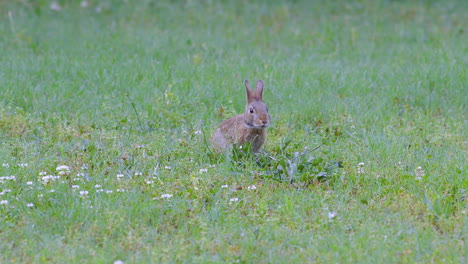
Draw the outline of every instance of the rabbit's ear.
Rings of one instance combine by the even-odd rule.
[[[262,96],[263,92],[264,84],[262,80],[258,80],[256,84],[255,94],[255,98],[261,100],[262,100]]]
[[[248,80],[245,80],[244,82],[246,89],[247,97],[247,101],[249,102],[254,99],[254,94],[255,96],[254,91],[253,93],[249,84]]]

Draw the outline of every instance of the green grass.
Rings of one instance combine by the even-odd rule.
[[[79,1],[59,1],[63,9],[59,12],[50,10],[48,1],[9,1],[0,3],[0,201],[0,263],[112,263],[118,259],[128,263],[415,263],[463,263],[467,261],[468,120],[466,107],[468,88],[468,1],[153,1],[110,1],[101,3],[101,12],[94,11],[99,2],[90,0],[90,7],[81,9]],[[205,144],[220,121],[243,111],[245,100],[243,80],[265,80],[264,97],[273,118],[264,152],[258,156],[236,152],[231,156],[214,156]],[[71,171],[45,184],[42,179],[45,175],[59,176],[57,165],[69,165]]]

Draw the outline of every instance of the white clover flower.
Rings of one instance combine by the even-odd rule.
[[[50,8],[50,9],[58,12],[62,10],[62,8],[59,4],[59,3],[54,1],[54,2],[51,3]]]
[[[154,183],[155,182],[151,180],[147,180],[149,181],[146,181],[146,184],[150,185]]]
[[[12,176],[14,175],[10,176],[4,176],[0,177],[0,181],[3,182],[7,180],[11,180],[15,181],[16,180],[16,176]]]
[[[74,189],[78,189],[81,187],[78,185],[72,185],[71,187]]]
[[[80,191],[79,193],[81,197],[85,197],[88,196],[89,192],[87,191]]]
[[[82,177],[86,175],[83,173],[77,173],[76,177],[77,176],[78,177]]]
[[[87,164],[83,164],[81,167],[82,170],[87,170],[88,169],[88,165]]]
[[[65,165],[60,165],[56,167],[56,171],[70,171],[70,170],[69,166]]]
[[[202,133],[202,131],[200,130],[195,130],[194,133],[196,135],[201,135]]]
[[[116,189],[117,192],[125,192],[125,189]]]
[[[359,174],[363,174],[364,172],[364,162],[360,162],[358,165],[357,172]]]
[[[229,185],[225,184],[220,187],[222,188],[228,188],[228,186]]]
[[[124,176],[124,174],[118,174],[115,176],[119,179],[123,178]]]
[[[110,194],[114,192],[111,190],[106,190],[106,194]]]
[[[11,192],[11,189],[5,189],[2,191],[6,193]]]
[[[70,173],[70,169],[69,166],[65,165],[59,165],[56,169],[57,173],[62,176],[67,175]]]
[[[34,204],[32,203],[27,203],[27,207],[34,207]]]
[[[48,192],[50,193],[54,193],[55,191],[56,190],[52,189]]]
[[[28,163],[22,163],[18,164],[19,167],[23,168],[28,166]]]
[[[331,211],[333,212],[329,212],[328,214],[328,218],[330,219],[334,219],[337,215],[337,212]]]
[[[121,260],[116,260],[116,262],[115,260],[113,264],[123,264],[125,263]]]
[[[9,166],[9,164],[7,163],[2,163],[2,167],[4,167],[8,168]]]
[[[135,172],[134,175],[137,176],[142,176],[142,172]]]
[[[42,177],[41,176],[41,181],[43,184],[47,184],[50,181],[54,181],[61,178],[59,177],[61,176],[47,175]]]
[[[232,198],[231,197],[230,202],[235,202],[239,201],[239,198]]]
[[[208,169],[204,168],[203,168],[199,170],[200,173],[204,173],[208,171]]]
[[[254,185],[251,185],[250,187],[249,185],[247,189],[250,190],[254,190],[258,188]]]
[[[0,203],[0,205],[5,205],[9,203],[9,201],[7,200],[1,200]]]
[[[160,198],[170,198],[174,196],[171,194],[164,194],[160,196],[162,197]]]
[[[47,175],[47,172],[39,172],[39,176],[43,176]]]
[[[425,172],[422,168],[421,166],[418,166],[415,171],[416,176],[415,179],[416,180],[421,181],[424,176],[425,176]]]
[[[170,170],[172,170],[172,167],[168,166],[165,166],[165,169]]]
[[[33,185],[33,182],[31,181],[26,182],[27,185]]]
[[[96,188],[101,188],[102,186],[98,184],[97,184],[93,187]]]

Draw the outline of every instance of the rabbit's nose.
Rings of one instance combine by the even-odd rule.
[[[268,120],[262,120],[262,124],[265,125],[268,123]]]

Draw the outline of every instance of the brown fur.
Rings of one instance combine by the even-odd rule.
[[[263,86],[263,81],[257,81],[256,89],[252,91],[247,80],[245,82],[247,97],[247,104],[245,109],[245,113],[233,117],[222,122],[215,131],[212,137],[212,145],[216,152],[222,152],[231,147],[233,143],[238,145],[242,145],[247,142],[250,142],[252,147],[253,152],[258,152],[264,144],[266,140],[266,129],[270,123],[270,116],[268,112],[268,109],[262,100]]]

